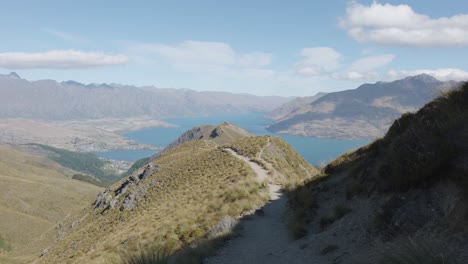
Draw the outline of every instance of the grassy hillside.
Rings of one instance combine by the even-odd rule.
[[[444,94],[426,105],[417,112],[405,114],[395,121],[385,136],[369,145],[355,151],[345,154],[329,164],[324,170],[322,177],[314,180],[290,193],[290,200],[296,216],[291,222],[291,226],[299,226],[298,238],[308,236],[299,242],[312,238],[318,243],[312,243],[309,247],[321,249],[323,253],[313,255],[319,261],[331,261],[345,252],[349,257],[341,263],[408,263],[412,264],[433,263],[467,263],[468,259],[468,165],[468,83],[455,90]]]
[[[407,113],[393,123],[385,137],[355,152],[344,155],[326,167],[326,172],[338,171],[349,168],[353,176],[349,178],[349,186],[360,185],[361,189],[349,189],[350,195],[376,190],[380,191],[395,192],[405,191],[412,188],[430,185],[442,180],[451,180],[468,187],[468,173],[466,165],[468,154],[468,84],[466,84],[457,90],[446,93],[424,107],[415,113]]]
[[[73,180],[68,177],[71,172],[47,159],[17,151],[8,146],[0,146],[0,213],[1,217],[0,226],[0,251],[7,251],[0,255],[0,263],[28,263],[53,242],[57,235],[57,223],[61,221],[68,216],[77,212],[86,205],[90,203],[100,189],[93,185]]]
[[[221,146],[210,140],[197,140],[189,141],[167,151],[148,166],[138,171],[130,177],[113,186],[111,191],[104,193],[93,208],[86,210],[86,216],[68,236],[55,245],[49,253],[40,260],[44,263],[99,263],[103,261],[118,261],[121,255],[139,251],[142,247],[157,246],[170,247],[171,252],[196,244],[205,239],[222,235],[217,227],[227,219],[234,219],[265,204],[269,196],[266,183],[259,182],[254,172],[246,163],[232,155],[226,148],[235,148],[239,150],[253,142],[258,144],[257,152],[250,152],[254,157],[258,154],[260,162],[266,162],[261,156],[270,157],[277,160],[284,160],[281,156],[287,154],[296,155],[292,149],[279,139],[268,137],[253,137]],[[304,170],[297,176],[294,163],[278,163],[282,166],[272,168],[272,175],[287,175],[292,178],[309,177]],[[314,174],[315,169],[308,164],[309,174]],[[277,180],[273,178],[268,181]]]

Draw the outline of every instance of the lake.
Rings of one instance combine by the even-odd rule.
[[[314,138],[272,133],[264,128],[273,122],[263,117],[264,113],[251,113],[248,114],[217,116],[189,118],[166,119],[167,122],[177,125],[177,127],[163,128],[148,128],[123,134],[123,136],[141,143],[164,147],[179,137],[181,134],[195,126],[208,124],[215,125],[226,121],[237,125],[257,135],[272,135],[280,137],[287,142],[311,164],[316,165],[326,163],[347,151],[358,148],[368,143],[368,140],[342,140]],[[118,150],[100,153],[95,153],[99,156],[114,159],[134,161],[138,159],[150,156],[157,151],[141,150]]]

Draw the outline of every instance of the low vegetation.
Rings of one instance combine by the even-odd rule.
[[[78,174],[74,174],[72,177],[72,179],[85,182],[101,187],[106,187],[112,184],[112,181],[104,179],[100,180],[88,175]]]
[[[5,252],[6,250],[6,252],[11,250],[11,249],[7,242],[0,236],[0,254],[3,250]]]
[[[99,159],[96,155],[88,153],[82,153],[70,151],[49,146],[45,145],[37,144],[30,144],[38,146],[47,151],[51,152],[50,159],[69,169],[86,174],[91,175],[99,179],[112,179],[116,176],[112,172],[105,170],[104,167],[106,165],[105,161]]]
[[[169,263],[169,258],[172,250],[152,247],[148,247],[150,248],[145,248],[141,249],[135,253],[131,254],[122,254],[122,264],[165,264]]]
[[[148,158],[143,158],[138,160],[134,162],[130,168],[124,173],[119,177],[123,178],[126,177],[132,174],[137,170],[141,168],[146,165],[150,161],[150,157],[146,157]]]

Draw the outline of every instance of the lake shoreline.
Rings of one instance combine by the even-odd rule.
[[[299,135],[280,134],[271,132],[265,128],[275,121],[265,118],[263,113],[251,113],[249,114],[230,115],[202,117],[172,118],[161,120],[174,126],[168,127],[147,127],[142,129],[121,134],[121,136],[144,145],[157,146],[161,148],[166,146],[176,139],[186,131],[194,127],[207,124],[216,125],[226,121],[232,123],[241,127],[256,135],[267,135],[278,136],[288,143],[312,165],[318,166],[332,160],[347,151],[358,148],[369,143],[369,140],[348,140],[306,137]],[[96,154],[108,158],[125,158],[135,161],[140,158],[150,157],[158,152],[146,152],[143,150],[119,150]]]

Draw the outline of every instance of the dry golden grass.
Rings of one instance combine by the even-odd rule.
[[[190,141],[169,150],[153,162],[163,168],[143,181],[157,181],[156,185],[148,190],[145,197],[133,211],[113,209],[103,212],[88,208],[89,215],[82,221],[77,229],[71,231],[68,237],[59,243],[42,259],[43,263],[101,263],[105,261],[119,262],[122,254],[138,253],[141,247],[154,246],[158,248],[170,248],[175,251],[191,244],[197,244],[204,240],[215,225],[226,216],[238,217],[265,204],[269,197],[267,185],[259,182],[256,175],[250,166],[224,149],[228,147],[234,149],[240,154],[250,157],[266,164],[271,167],[283,182],[294,179],[312,177],[317,170],[306,162],[288,145],[281,140],[271,137],[247,137],[222,146],[208,140]],[[270,159],[272,164],[268,164]]]
[[[17,151],[7,146],[0,146],[0,213],[1,217],[0,226],[0,235],[7,246],[7,253],[3,257],[7,258],[6,262],[28,263],[45,248],[52,244],[56,236],[55,224],[63,219],[68,215],[76,213],[90,203],[100,189],[93,185],[73,180],[67,177],[71,172],[55,163],[43,158]]]
[[[170,245],[175,250],[206,237],[209,231],[225,216],[237,217],[244,212],[252,210],[264,204],[268,198],[268,192],[256,179],[254,173],[248,165],[220,148],[213,142],[201,140],[188,142],[168,151],[154,162],[164,169],[145,180],[157,179],[158,184],[147,192],[145,200],[140,202],[137,208],[133,211],[121,211],[117,209],[106,211],[103,216],[98,212],[92,212],[80,225],[78,229],[72,231],[70,235],[53,249],[45,258],[43,262],[62,263],[72,262],[81,263],[98,262],[106,260],[114,259],[124,251],[128,253],[137,252],[141,245]]]

